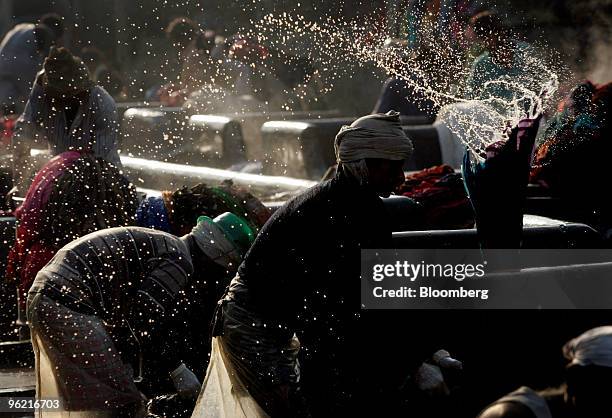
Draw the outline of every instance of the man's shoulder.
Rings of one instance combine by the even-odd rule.
[[[518,403],[514,402],[502,402],[497,404],[496,404],[489,407],[478,416],[478,418],[533,418],[535,417],[532,411],[527,407]]]
[[[33,36],[34,30],[36,26],[32,23],[21,23],[14,26],[5,36],[5,40],[16,40],[23,36]]]
[[[102,87],[98,85],[94,85],[91,90],[91,95],[94,101],[95,101],[99,104],[101,108],[108,109],[113,110],[111,109],[116,109],[116,103],[113,97]]]
[[[334,195],[334,180],[332,179],[317,184],[304,191],[291,199],[278,209],[279,214],[287,215],[296,213],[300,214],[304,212],[304,210],[310,210],[310,208],[317,208],[321,203],[328,202]]]
[[[317,225],[317,220],[325,216],[329,211],[329,195],[331,197],[329,181],[318,184],[299,194],[288,201],[274,212],[272,216],[264,226],[260,232],[257,241],[260,245],[264,242],[268,242],[270,236],[278,237],[280,235],[285,236],[288,234],[294,236],[304,232],[303,227]]]

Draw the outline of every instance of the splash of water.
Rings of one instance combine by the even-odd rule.
[[[297,57],[305,57],[318,68],[303,85],[316,77],[324,92],[331,91],[339,78],[351,76],[355,68],[371,64],[404,81],[410,89],[425,97],[441,109],[438,116],[477,158],[483,158],[486,147],[496,141],[506,139],[510,127],[515,126],[523,118],[536,116],[546,110],[559,85],[558,66],[544,58],[540,48],[529,46],[516,51],[521,70],[514,76],[502,76],[486,81],[481,90],[501,89],[511,93],[508,98],[492,95],[470,97],[466,90],[465,81],[470,73],[470,62],[466,58],[465,48],[459,48],[425,22],[421,26],[421,51],[409,51],[407,47],[388,47],[388,20],[385,24],[376,20],[360,21],[347,21],[329,18],[319,22],[308,21],[303,16],[286,13],[277,15],[270,14],[253,24],[253,29],[248,33],[262,44],[275,49],[289,62]]]

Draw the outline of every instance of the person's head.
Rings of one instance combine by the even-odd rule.
[[[168,38],[174,46],[181,48],[185,48],[193,41],[197,39],[199,30],[196,22],[186,17],[177,17],[170,22],[165,31]]]
[[[87,67],[91,74],[93,75],[98,66],[104,64],[105,58],[103,52],[99,49],[92,46],[81,48],[80,56],[82,60]]]
[[[250,65],[261,65],[265,60],[269,58],[270,53],[266,47],[260,44],[253,38],[238,35],[234,40],[233,44],[229,47],[228,56],[230,58],[244,63]]]
[[[120,97],[125,91],[125,82],[121,74],[117,71],[109,68],[105,68],[97,72],[97,77],[95,81],[99,86],[104,88],[109,94],[115,98]]]
[[[248,225],[245,219],[230,212],[226,212],[213,219],[206,216],[200,216],[197,220],[197,224],[190,233],[201,252],[212,261],[231,273],[236,271],[246,253],[255,239],[256,231]]]
[[[41,56],[45,57],[49,52],[52,46],[55,42],[55,35],[53,31],[47,26],[43,24],[37,24],[33,31],[35,46],[37,53]]]
[[[43,88],[46,94],[53,98],[60,100],[67,100],[84,97],[89,91],[92,85],[88,69],[81,59],[71,54],[70,51],[62,47],[58,48],[52,47],[50,52],[43,65],[44,72],[42,80]]]
[[[398,112],[391,111],[385,114],[373,114],[358,119],[349,126],[344,126],[337,135],[335,139],[335,149],[338,166],[338,171],[355,180],[361,185],[370,188],[381,196],[389,196],[404,180],[403,164],[413,151],[412,143],[403,130],[401,126]]]
[[[566,380],[567,384],[566,395],[566,400],[576,411],[577,415],[585,418],[598,416],[604,410],[609,409],[609,399],[612,394],[612,325],[594,328],[571,340],[564,346],[563,351],[565,356],[569,361],[566,371]]]
[[[44,15],[40,18],[39,22],[52,30],[54,35],[54,40],[58,41],[61,39],[64,33],[64,24],[63,19],[60,15],[53,13],[49,13]]]
[[[485,48],[491,52],[494,52],[505,43],[508,37],[508,32],[499,16],[490,11],[483,11],[473,16],[470,20],[470,29],[472,30],[478,41],[482,43]]]
[[[197,185],[190,188],[184,187],[167,196],[166,200],[172,222],[172,230],[175,235],[181,236],[189,232],[193,225],[193,220],[202,214],[213,218],[226,212],[232,212],[242,217],[252,229],[259,230],[271,215],[269,209],[258,199],[245,189],[234,185],[230,182],[226,182],[217,186],[209,186],[203,183]]]

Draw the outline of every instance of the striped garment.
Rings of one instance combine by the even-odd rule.
[[[181,239],[163,232],[139,227],[118,227],[98,231],[76,240],[62,248],[38,274],[29,293],[41,293],[78,312],[99,317],[110,325],[118,325],[125,319],[134,321],[132,326],[146,330],[147,324],[137,324],[143,315],[149,319],[162,317],[173,308],[180,291],[185,288],[194,269],[188,245]]]
[[[43,56],[37,51],[34,32],[35,24],[31,23],[23,23],[17,25],[7,33],[0,44],[0,107],[10,107],[15,106],[17,111],[22,111],[27,100],[37,73],[42,68]]]
[[[28,317],[32,331],[32,342],[36,360],[37,394],[38,398],[61,398],[63,408],[68,411],[92,411],[125,410],[133,409],[143,402],[134,381],[133,369],[123,358],[102,320],[98,317],[75,312],[42,294],[35,294],[28,300],[29,312]],[[53,416],[71,416],[59,413]],[[75,416],[89,416],[82,413]]]
[[[42,71],[37,78],[24,111],[16,123],[13,141],[14,146],[31,141],[41,145],[48,144],[52,155],[56,155],[69,150],[89,150],[95,155],[121,168],[117,145],[118,132],[119,126],[117,108],[114,100],[101,86],[95,86],[91,89],[88,101],[80,105],[71,126],[67,126],[66,114],[53,106],[45,94],[40,82]]]

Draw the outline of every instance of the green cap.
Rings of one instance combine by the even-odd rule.
[[[205,222],[212,223],[221,229],[226,237],[244,254],[252,244],[255,238],[255,234],[253,230],[244,219],[230,212],[226,212],[213,219],[206,216],[199,216],[196,223]]]

